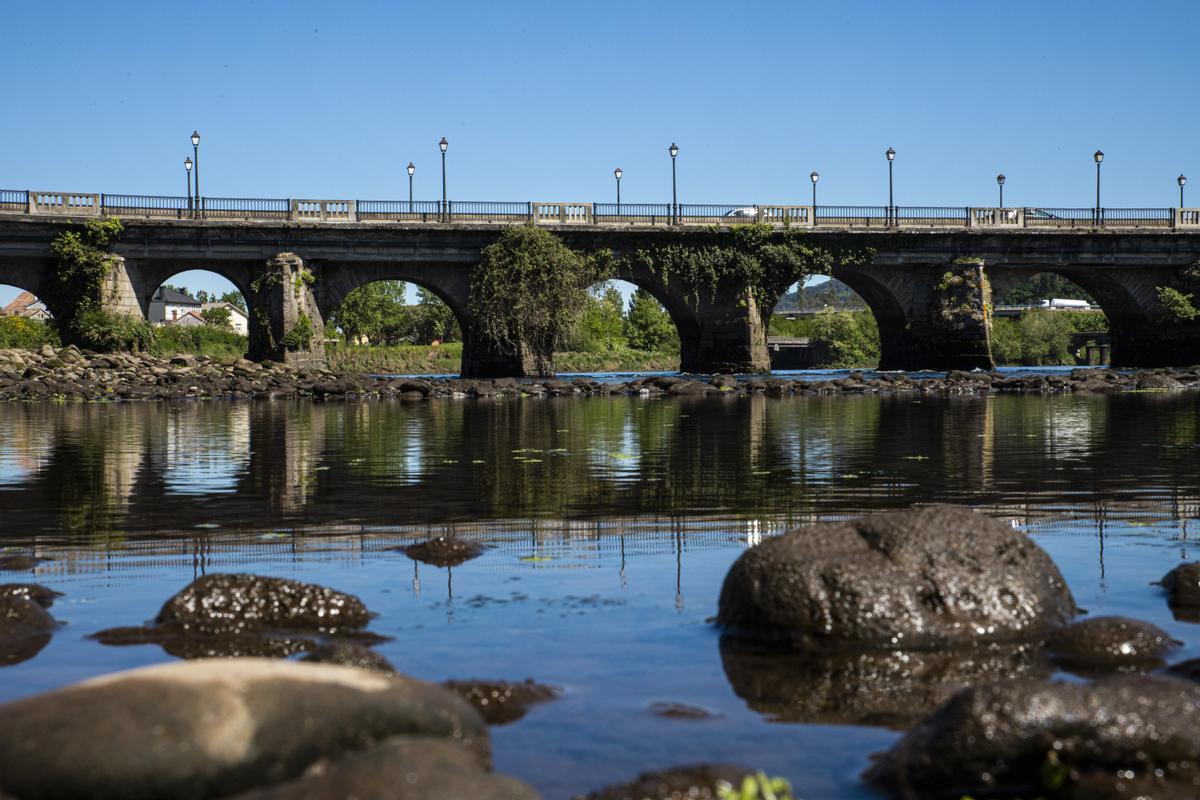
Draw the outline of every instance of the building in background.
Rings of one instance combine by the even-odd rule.
[[[202,302],[184,293],[163,285],[152,296],[149,308],[149,323],[156,325],[163,325],[178,319],[187,314],[194,311],[198,314],[202,309]]]
[[[209,303],[203,303],[201,311],[206,311],[213,308],[222,308],[227,309],[230,313],[230,325],[233,331],[238,334],[244,336],[248,335],[248,316],[246,312],[232,303],[224,302],[211,302]]]
[[[38,321],[48,321],[51,316],[43,303],[28,291],[23,291],[6,306],[0,310],[0,316],[20,317]]]

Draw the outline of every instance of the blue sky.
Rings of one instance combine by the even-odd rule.
[[[886,147],[896,147],[896,202],[908,205],[981,205],[995,203],[997,171],[1009,176],[1004,198],[1010,205],[1091,206],[1094,193],[1093,150],[1103,148],[1105,206],[1166,206],[1178,203],[1177,174],[1195,174],[1200,192],[1200,106],[1193,86],[1200,71],[1200,2],[872,2],[488,3],[310,2],[68,2],[5,7],[5,123],[0,128],[0,187],[182,195],[189,133],[201,131],[200,184],[206,196],[401,198],[408,193],[404,165],[415,161],[418,198],[440,195],[437,140],[448,137],[449,196],[462,200],[611,200],[614,166],[623,168],[622,195],[626,202],[670,201],[669,143],[677,141],[680,202],[809,202],[809,171],[819,169],[821,204],[884,204],[887,190]]]

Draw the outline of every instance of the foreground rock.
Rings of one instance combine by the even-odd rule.
[[[410,738],[405,737],[388,740],[373,748],[335,761],[318,764],[299,779],[265,789],[237,795],[233,800],[345,800],[350,797],[365,800],[450,800],[457,798],[476,800],[536,800],[539,796],[528,785],[509,777],[490,774],[474,755],[455,744],[442,739]]]
[[[719,796],[718,787],[723,784],[739,787],[745,777],[756,775],[756,770],[730,764],[697,764],[642,774],[629,783],[611,786],[580,796],[575,800],[716,800]]]
[[[874,515],[851,521],[815,525],[766,541],[741,555],[728,572],[721,590],[717,622],[733,634],[800,646],[829,645],[882,649],[922,649],[994,642],[1033,640],[1067,623],[1077,610],[1064,580],[1049,556],[1025,534],[963,507],[936,506]]]
[[[1163,667],[1168,654],[1180,644],[1160,628],[1147,622],[1116,616],[1105,616],[1080,621],[1053,633],[1047,640],[1047,649],[1058,665],[1069,671],[1088,676],[1117,671],[1146,672]]]
[[[0,556],[0,570],[5,571],[23,572],[33,570],[38,564],[48,560],[43,558],[35,556],[23,554],[10,554],[8,555]]]
[[[37,603],[26,594],[13,591],[9,585],[2,588],[8,591],[0,594],[0,666],[7,666],[23,662],[36,656],[49,642],[57,624],[41,604]]]
[[[1037,644],[959,648],[947,651],[813,651],[802,653],[776,653],[771,646],[756,646],[732,637],[722,637],[720,651],[723,669],[733,691],[754,711],[774,722],[878,726],[904,731],[927,716],[964,688],[1020,677],[1048,679],[1055,669]]]
[[[463,681],[459,680],[445,681],[441,685],[470,703],[483,717],[488,725],[503,725],[522,719],[533,705],[557,698],[562,692],[557,688],[540,684],[528,679],[519,683],[499,681]]]
[[[196,580],[166,602],[150,626],[106,629],[93,637],[108,645],[159,644],[170,654],[183,658],[238,657],[282,658],[316,649],[322,640],[331,636],[353,637],[361,643],[378,641],[382,638],[361,630],[373,617],[359,598],[326,587],[284,579],[245,574],[210,574]]]
[[[1161,584],[1168,593],[1168,601],[1175,617],[1181,621],[1200,622],[1200,562],[1179,565],[1162,578]]]
[[[424,542],[406,547],[404,551],[411,559],[439,567],[450,567],[457,566],[481,555],[484,551],[484,547],[476,542],[465,541],[443,537],[438,537]]]
[[[51,607],[55,599],[62,596],[62,593],[50,589],[42,585],[30,583],[15,583],[11,584],[0,584],[0,599],[12,597],[21,597],[30,600],[47,609]]]
[[[897,798],[960,798],[966,795],[1034,797],[1101,798],[1107,797],[1190,798],[1200,794],[1200,686],[1171,678],[1120,676],[1088,685],[1019,680],[965,691],[911,731],[869,769],[864,778]]]
[[[441,688],[412,679],[343,667],[245,659],[172,663],[116,674],[0,706],[0,791],[25,800],[68,797],[109,798],[210,798],[262,787],[300,777],[312,764],[367,750],[396,735],[435,738],[461,749],[483,765],[489,761],[489,744],[484,722],[468,704]]]

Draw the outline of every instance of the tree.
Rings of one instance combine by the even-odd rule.
[[[655,352],[678,350],[679,346],[678,332],[666,310],[646,291],[639,289],[631,297],[625,325],[625,335],[630,347],[639,350]]]
[[[232,330],[231,313],[228,308],[220,306],[214,306],[201,311],[200,315],[207,326],[225,330]]]
[[[421,344],[429,344],[436,340],[442,342],[456,341],[461,339],[461,331],[456,318],[450,307],[431,291],[422,287],[418,287],[418,304],[414,309],[413,329],[416,341]]]
[[[245,299],[239,291],[231,291],[223,294],[218,298],[218,302],[228,303],[236,307],[246,313],[247,307]]]
[[[353,343],[365,339],[371,342],[383,341],[385,328],[389,326],[395,327],[399,317],[403,316],[404,298],[404,284],[397,281],[378,281],[361,286],[350,292],[331,315],[331,320],[349,341]]]
[[[619,290],[608,280],[592,288],[587,294],[584,309],[576,323],[565,338],[566,350],[579,352],[608,352],[625,345],[624,330],[623,302]]]
[[[878,328],[874,316],[868,311],[844,311],[826,310],[818,313],[812,321],[813,341],[826,345],[830,352],[830,361],[828,366],[838,368],[870,367],[878,364],[880,352]]]
[[[1075,284],[1057,273],[1040,273],[1008,290],[1004,295],[996,300],[997,304],[1012,305],[1039,305],[1041,301],[1056,298],[1085,300],[1095,305],[1093,297]]]

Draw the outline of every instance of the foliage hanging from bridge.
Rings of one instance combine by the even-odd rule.
[[[492,244],[483,249],[481,261],[472,268],[469,306],[478,333],[493,341],[504,353],[517,354],[527,347],[539,373],[550,374],[554,346],[572,326],[586,304],[588,287],[599,278],[609,253],[583,254],[571,250],[556,235],[530,225],[508,229]]]
[[[788,287],[816,274],[830,274],[837,264],[869,258],[866,251],[840,254],[806,243],[803,231],[788,229],[778,230],[763,224],[733,226],[728,232],[712,231],[684,234],[677,241],[654,248],[640,250],[632,257],[661,277],[664,282],[677,281],[684,286],[693,303],[715,298],[719,292],[747,290],[754,299],[764,322],[768,320],[778,299]]]
[[[104,310],[104,295],[106,281],[112,269],[113,257],[110,248],[123,231],[122,223],[115,218],[88,221],[81,226],[75,226],[58,234],[50,245],[57,263],[42,293],[42,299],[50,310],[62,341],[90,349],[102,351],[131,350],[139,351],[147,348],[153,336],[152,328],[143,319]]]

